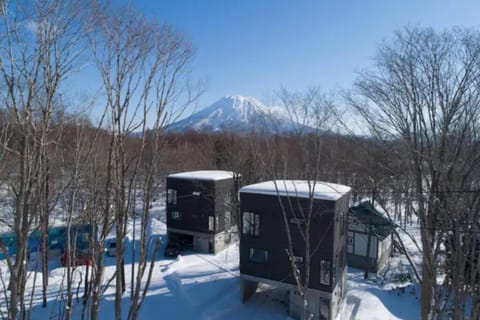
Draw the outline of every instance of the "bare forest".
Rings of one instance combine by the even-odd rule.
[[[6,254],[9,275],[0,275],[0,316],[4,319],[31,319],[31,300],[26,290],[27,278],[40,274],[44,309],[53,301],[47,297],[49,267],[48,260],[48,230],[58,206],[62,207],[62,218],[68,228],[83,223],[92,225],[87,253],[91,262],[81,284],[74,283],[72,276],[78,249],[67,238],[66,257],[66,294],[55,298],[66,306],[57,319],[71,319],[73,304],[79,295],[82,302],[82,319],[98,319],[106,283],[115,283],[115,319],[137,319],[148,290],[153,268],[161,247],[160,239],[147,236],[151,202],[163,192],[166,174],[184,170],[223,169],[241,173],[243,185],[270,179],[299,179],[331,182],[351,186],[353,202],[367,197],[383,208],[401,229],[412,223],[420,223],[423,268],[415,271],[422,290],[422,319],[437,319],[445,317],[478,319],[480,315],[480,191],[479,187],[480,63],[480,33],[475,30],[454,30],[439,32],[429,29],[404,29],[395,34],[392,40],[378,49],[372,68],[359,73],[354,87],[333,99],[314,87],[299,93],[280,88],[276,97],[294,122],[314,127],[315,131],[299,131],[288,135],[274,135],[262,132],[230,133],[187,132],[182,134],[168,133],[164,128],[177,119],[205,90],[203,83],[192,81],[189,72],[194,50],[187,37],[170,26],[147,19],[130,6],[119,10],[103,2],[75,0],[22,1],[0,1],[0,186],[7,191],[10,211],[0,217],[0,223],[17,236],[16,257],[9,256],[5,245],[0,240],[0,250]],[[85,64],[93,66],[101,79],[100,96],[83,99],[80,112],[65,95],[65,82]],[[137,247],[138,267],[126,274],[123,245],[130,219],[141,226]],[[114,278],[106,279],[104,275],[104,252],[107,236],[112,230],[118,240]],[[41,233],[42,263],[33,270],[28,268],[28,237],[33,230]],[[296,278],[299,291],[306,294],[309,272],[308,268]],[[349,131],[350,117],[368,133],[361,135]],[[101,110],[99,119],[92,120],[86,111],[93,106]],[[122,303],[128,285],[131,293],[129,304]],[[305,246],[306,257],[310,256],[310,248]],[[306,222],[304,234],[311,233]],[[306,221],[311,213],[305,212]]]

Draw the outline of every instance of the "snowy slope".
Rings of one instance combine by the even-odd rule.
[[[252,131],[272,133],[288,133],[294,131],[295,125],[288,116],[285,110],[279,107],[267,107],[255,98],[237,95],[222,98],[208,107],[193,114],[187,118],[174,123],[169,126],[167,130],[171,132],[184,132],[188,130],[222,132],[222,131],[237,132],[247,132]]]

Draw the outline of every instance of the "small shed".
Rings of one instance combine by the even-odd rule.
[[[364,269],[368,265],[370,272],[378,272],[388,263],[392,250],[392,235],[395,227],[393,223],[373,206],[370,201],[364,201],[349,208],[348,227],[347,254],[348,266]],[[370,240],[370,245],[369,256],[367,259],[367,247]]]
[[[195,251],[209,253],[216,253],[224,248],[230,243],[238,239],[237,230],[237,195],[240,176],[234,172],[218,170],[204,170],[170,174],[167,178],[167,232],[169,241],[179,243],[182,247],[194,249]]]

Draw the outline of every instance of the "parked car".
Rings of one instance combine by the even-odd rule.
[[[111,241],[107,244],[107,248],[106,251],[108,256],[112,257],[116,256],[117,252],[117,250],[116,241]]]
[[[167,257],[176,257],[181,253],[183,248],[182,248],[180,244],[172,242],[169,242],[165,248],[164,252],[164,256]]]
[[[74,259],[72,259],[71,264],[73,266],[85,265],[92,266],[92,260],[86,253],[78,252],[77,253]],[[62,266],[66,266],[67,264],[67,256],[66,251],[61,257],[61,264]]]

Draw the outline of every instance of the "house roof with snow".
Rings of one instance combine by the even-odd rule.
[[[191,180],[198,180],[217,181],[221,180],[230,179],[238,175],[231,171],[215,170],[202,170],[198,171],[194,171],[184,172],[169,174],[168,178],[184,179]]]
[[[308,198],[312,195],[314,199],[330,200],[334,201],[340,198],[351,190],[349,186],[318,181],[298,180],[273,180],[245,186],[240,189],[240,193],[250,193],[257,194],[276,195],[293,197]]]
[[[368,227],[370,223],[370,219],[372,219],[372,232],[378,239],[382,240],[389,236],[393,231],[395,227],[393,223],[386,217],[374,207],[370,201],[364,201],[354,206],[350,207],[349,212],[352,217],[356,218],[359,222]]]

